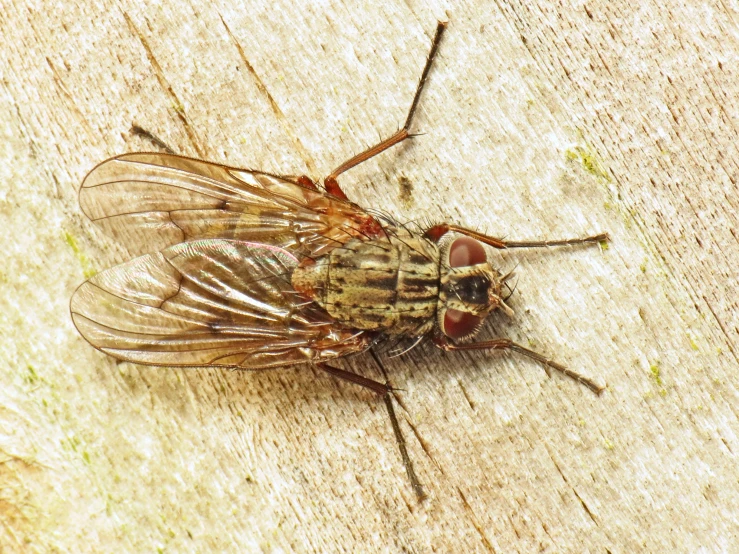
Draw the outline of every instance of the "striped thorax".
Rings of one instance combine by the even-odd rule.
[[[424,334],[433,328],[437,306],[439,281],[439,250],[436,244],[424,238],[401,231],[382,240],[374,241],[352,240],[315,260],[306,260],[293,271],[292,284],[295,289],[316,302],[338,321],[357,329],[376,330],[397,336],[401,335],[416,336]]]
[[[368,241],[352,240],[317,259],[304,260],[293,272],[292,284],[295,289],[316,302],[338,321],[353,328],[380,331],[393,336],[420,336],[432,330],[436,324],[443,334],[455,339],[464,340],[473,336],[486,316],[500,306],[510,312],[499,295],[507,275],[503,276],[487,262],[484,250],[478,241],[465,237],[439,246],[425,238],[402,230],[388,236],[389,240]]]

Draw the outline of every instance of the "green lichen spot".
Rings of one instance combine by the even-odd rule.
[[[661,386],[663,382],[661,378],[661,373],[658,361],[650,366],[650,370],[657,384]]]
[[[71,450],[77,452],[78,447],[81,443],[80,439],[74,436],[71,436],[67,438],[60,441],[62,447],[67,450]]]
[[[65,241],[72,249],[75,254],[80,254],[80,250],[73,236],[69,233],[65,231],[64,233],[64,237]]]
[[[690,345],[692,349],[692,350],[697,351],[699,348],[697,344],[693,338],[689,334],[688,336]]]
[[[73,236],[68,232],[64,230],[63,236],[66,243],[70,247],[80,263],[83,269],[83,274],[86,279],[88,279],[96,274],[97,272],[92,266],[88,258],[80,249]]]
[[[39,381],[39,377],[34,367],[29,363],[28,365],[27,363],[27,371],[28,373],[26,377],[26,381],[30,384],[34,384],[38,382]]]
[[[602,179],[610,182],[611,178],[607,170],[603,165],[594,151],[588,145],[584,146],[576,146],[565,151],[566,160],[579,162],[588,173]]]

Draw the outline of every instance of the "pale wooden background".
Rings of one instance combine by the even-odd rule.
[[[161,2],[149,7],[103,0],[95,3],[10,2],[0,1],[0,224],[6,232],[0,266],[0,538],[3,552],[325,552],[358,551],[397,552],[735,552],[739,550],[738,389],[737,235],[739,7],[736,2],[601,1],[560,3],[538,0],[455,3],[388,2],[374,7],[341,2]],[[425,135],[345,175],[341,182],[354,199],[409,220],[457,222],[514,238],[562,237],[609,230],[611,248],[517,252],[500,256],[501,268],[517,267],[516,318],[496,317],[483,335],[509,335],[609,384],[601,398],[521,357],[478,354],[445,355],[428,345],[386,363],[405,410],[398,410],[412,457],[430,498],[419,506],[409,486],[383,404],[366,392],[303,367],[259,373],[149,368],[117,363],[92,349],[75,332],[68,314],[68,299],[85,274],[123,260],[126,253],[83,218],[75,194],[86,171],[107,156],[153,147],[128,132],[133,122],[153,131],[179,153],[276,172],[324,175],[341,161],[401,126],[438,18],[451,21],[415,125]],[[381,379],[369,355],[345,366]]]

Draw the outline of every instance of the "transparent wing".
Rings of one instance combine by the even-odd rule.
[[[70,300],[74,324],[86,340],[102,351],[122,360],[155,365],[197,366],[212,365],[256,369],[329,359],[360,351],[368,347],[374,338],[372,334],[340,327],[331,317],[316,305],[300,297],[291,287],[290,276],[298,261],[296,256],[281,247],[237,240],[203,239],[170,246],[159,252],[142,256],[102,272],[81,285]]]
[[[175,244],[197,238],[225,238],[273,245],[308,256],[318,255],[352,238],[377,238],[385,235],[382,227],[376,219],[354,204],[302,186],[287,178],[161,153],[134,153],[111,158],[94,168],[84,179],[79,195],[80,205],[88,217],[100,225],[128,248],[132,255],[154,252]]]

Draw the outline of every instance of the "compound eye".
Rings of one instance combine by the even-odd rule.
[[[453,309],[447,309],[444,315],[444,319],[442,331],[445,335],[453,339],[459,339],[470,336],[476,332],[482,322],[482,318],[469,313]]]
[[[487,259],[485,251],[483,247],[477,240],[464,236],[454,240],[449,249],[449,267],[460,267],[476,265],[485,262]]]

